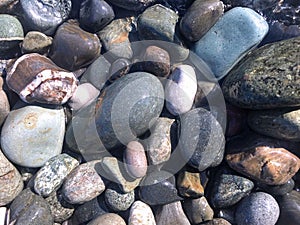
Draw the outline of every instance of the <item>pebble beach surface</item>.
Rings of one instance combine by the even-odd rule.
[[[201,225],[298,225],[300,220],[300,51],[300,3],[296,0],[245,1],[241,0],[1,0],[0,5],[0,215],[0,225]]]

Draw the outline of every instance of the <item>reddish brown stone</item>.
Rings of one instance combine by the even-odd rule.
[[[177,187],[179,191],[180,195],[181,195],[185,197],[192,197],[194,198],[199,197],[204,195],[204,189],[201,183],[200,173],[194,173],[186,171],[183,171],[179,173],[177,180]]]
[[[274,148],[263,146],[259,146],[246,151],[226,155],[226,159],[230,167],[239,172],[253,179],[269,185],[278,185],[286,183],[289,179],[295,175],[299,169],[300,165],[300,159],[295,155],[283,148]]]

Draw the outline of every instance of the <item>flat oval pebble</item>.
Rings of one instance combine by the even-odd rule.
[[[222,15],[224,11],[224,7],[222,1],[216,0],[211,0],[207,1],[201,0],[196,0],[188,9],[184,16],[182,18],[180,22],[180,30],[183,35],[190,41],[197,41],[215,24]]]
[[[165,87],[166,107],[172,115],[179,115],[188,112],[192,107],[197,90],[197,81],[196,74],[192,66],[188,65],[178,65],[173,71],[169,77]]]
[[[86,225],[126,225],[126,223],[122,218],[122,217],[117,214],[113,213],[107,213],[103,215],[101,215],[90,222]]]
[[[26,54],[27,53],[32,53],[47,54],[49,51],[52,44],[52,42],[53,38],[44,34],[44,33],[36,31],[31,31],[27,33],[22,43],[21,49],[22,53]]]
[[[257,192],[251,194],[243,199],[238,205],[236,211],[236,219],[237,225],[267,225],[265,224],[271,225],[275,225],[280,213],[280,210],[278,204],[274,198],[270,195],[266,193],[262,192]]]
[[[8,116],[3,126],[1,133],[1,144],[3,152],[8,158],[10,160],[18,165],[26,167],[41,167],[51,158],[61,153],[63,143],[65,128],[65,116],[62,108],[54,109],[45,108],[37,106],[26,106],[11,111]]]
[[[252,111],[248,112],[248,124],[251,129],[258,133],[268,136],[280,139],[294,141],[300,141],[300,110],[290,109],[283,108],[285,109],[280,109]]]
[[[74,158],[64,153],[56,156],[48,160],[45,164],[36,174],[34,180],[34,189],[36,193],[44,197],[48,196],[55,191],[59,189],[62,184],[64,180],[67,176],[75,167],[79,165],[79,162]]]
[[[24,186],[23,183],[22,178],[19,172],[15,166],[10,162],[8,160],[4,155],[0,149],[0,206],[3,206],[11,202],[22,190]]]
[[[253,10],[248,8],[239,7],[235,7],[224,14],[218,21],[200,40],[196,42],[193,49],[197,55],[205,61],[211,69],[217,79],[223,78],[246,54],[260,43],[268,31],[268,24],[265,19]]]
[[[225,99],[229,102],[242,108],[259,109],[265,109],[291,107],[300,105],[300,95],[298,86],[299,78],[299,67],[298,58],[299,56],[298,47],[300,43],[300,37],[290,39],[266,45],[255,50],[241,61],[239,65],[230,72],[223,82],[222,87]]]
[[[147,160],[145,150],[142,144],[136,141],[132,141],[127,144],[127,145],[126,149],[124,153],[124,161],[128,174],[134,178],[140,178],[145,176],[147,171]]]
[[[111,149],[116,148],[121,146],[121,144],[125,145],[129,142],[136,139],[140,135],[146,132],[155,122],[162,110],[164,102],[164,94],[161,82],[153,75],[143,72],[137,72],[135,73],[131,73],[117,80],[106,89],[100,96],[103,98],[97,109],[95,119],[98,134],[102,142],[106,148]]]
[[[130,209],[130,214],[128,220],[128,225],[156,225],[156,223],[154,215],[151,208],[148,205],[141,201],[137,200],[132,205]]]
[[[185,161],[189,163],[192,167],[197,168],[200,172],[210,167],[216,166],[221,163],[223,157],[225,145],[225,140],[222,128],[211,112],[203,108],[196,108],[182,115],[180,119],[181,120],[180,125],[180,137],[179,141],[180,151]]]
[[[98,174],[96,170],[97,164],[100,162],[96,160],[84,163],[75,168],[67,177],[64,182],[62,188],[62,192],[64,199],[68,202],[72,204],[81,204],[90,200],[98,196],[105,190],[105,186],[102,179]]]

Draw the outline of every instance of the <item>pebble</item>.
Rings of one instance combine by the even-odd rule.
[[[248,124],[251,129],[258,133],[268,136],[280,139],[294,141],[300,141],[300,110],[284,108],[282,109],[251,111],[248,114]]]
[[[81,2],[79,14],[79,18],[80,26],[84,29],[88,31],[88,32],[95,33],[101,30],[102,29],[113,20],[115,16],[114,12],[112,8],[106,1],[102,0],[85,0]]]
[[[167,204],[178,201],[182,200],[182,198],[178,195],[177,190],[175,186],[175,180],[174,176],[170,173],[166,171],[161,170],[159,171],[155,171],[149,174],[142,180],[139,191],[139,196],[142,201],[149,205],[160,205]]]
[[[183,36],[192,42],[197,41],[214,25],[223,14],[224,10],[224,6],[222,1],[216,0],[202,1],[204,0],[196,0],[188,9],[185,14],[182,18],[180,22],[180,30]]]
[[[266,193],[262,192],[257,192],[251,194],[243,199],[238,205],[236,211],[236,219],[237,225],[264,225],[266,224],[271,225],[275,225],[280,213],[280,210],[278,204],[274,198],[270,195]]]
[[[101,104],[99,103],[97,108],[95,118],[97,131],[102,142],[107,149],[112,149],[120,147],[121,144],[125,145],[147,131],[155,122],[162,110],[164,102],[164,94],[162,85],[158,78],[146,72],[138,72],[134,73],[130,73],[116,81],[107,88],[105,90],[99,98],[103,97]]]
[[[177,188],[181,196],[191,198],[196,198],[200,197],[204,195],[204,189],[201,183],[201,177],[200,173],[196,172],[190,172],[186,170],[182,170],[184,171],[179,172],[177,179]]]
[[[111,210],[115,212],[124,211],[130,208],[130,207],[134,201],[135,197],[134,191],[123,193],[120,188],[116,185],[112,184],[106,188],[104,195],[105,195],[105,201],[107,205]]]
[[[26,32],[31,31],[39,31],[47,35],[53,35],[58,26],[65,21],[68,17],[71,11],[72,1],[70,0],[64,0],[57,2],[49,1],[29,0],[21,0],[19,5],[17,13],[21,18],[22,24]]]
[[[34,180],[34,189],[36,193],[44,197],[48,196],[52,193],[59,189],[62,184],[64,180],[73,169],[79,165],[78,161],[72,157],[64,153],[56,156],[48,160],[45,164],[36,174]]]
[[[200,40],[196,42],[193,48],[193,51],[208,64],[217,79],[220,79],[227,75],[230,70],[250,51],[260,43],[268,31],[268,25],[264,18],[251,9],[242,7],[235,7],[224,14],[216,23]]]
[[[0,149],[0,207],[4,206],[12,201],[22,190],[24,186],[23,183],[22,178],[16,167],[10,162],[8,160],[2,152]]]
[[[205,197],[200,197],[202,198],[198,198],[194,199],[190,198],[184,201],[183,205],[183,209],[187,216],[189,220],[192,224],[198,224],[205,221],[212,220],[214,215],[214,211],[213,210],[207,201]]]
[[[130,214],[128,220],[128,225],[156,225],[156,223],[154,215],[150,206],[139,200],[136,200],[132,205],[130,209]]]
[[[231,225],[231,223],[230,223],[226,220],[222,218],[213,218],[212,220],[204,222],[204,223],[201,224],[205,225]]]
[[[197,80],[195,72],[192,66],[188,65],[178,65],[173,71],[169,77],[165,89],[166,107],[171,114],[175,115],[180,115],[189,111],[192,107],[197,90]]]
[[[27,33],[23,41],[21,46],[21,50],[23,54],[30,53],[48,54],[49,51],[52,44],[53,38],[42,33],[37,31],[31,31]]]
[[[66,178],[63,184],[62,189],[62,195],[66,201],[72,204],[81,204],[90,200],[98,196],[105,190],[105,186],[101,177],[97,173],[96,169],[99,165],[99,160],[93,161],[81,164],[74,169]]]
[[[39,225],[43,224],[44,225],[53,225],[53,218],[51,212],[50,207],[46,200],[45,200],[40,196],[36,195],[27,188],[22,191],[13,201],[10,206],[10,223],[15,224],[22,224]]]
[[[10,111],[10,104],[7,96],[5,91],[2,89],[3,83],[3,79],[4,78],[0,77],[0,126],[1,126],[6,118]]]
[[[258,109],[266,109],[290,107],[299,105],[300,94],[298,90],[297,82],[299,79],[298,66],[297,62],[299,56],[298,47],[300,43],[300,37],[295,38],[273,43],[259,48],[255,50],[241,61],[239,65],[228,74],[222,85],[222,89],[226,100],[232,104],[244,108],[249,108],[253,110]]]
[[[99,39],[96,34],[93,34],[85,31],[80,28],[77,22],[73,20],[69,20],[61,25],[59,27],[55,34],[51,48],[49,56],[53,61],[55,63],[59,66],[70,71],[73,71],[87,66],[93,62],[100,54],[101,50],[101,44]],[[75,49],[74,46],[78,46]]]
[[[233,205],[240,201],[243,198],[249,194],[254,187],[254,183],[250,180],[242,176],[238,175],[226,168],[222,168],[222,169],[218,171],[213,177],[213,181],[212,187],[210,193],[210,202],[214,208],[225,208]]]
[[[230,167],[239,172],[253,179],[269,185],[278,185],[286,183],[290,178],[296,174],[299,169],[300,165],[300,159],[295,155],[283,148],[275,148],[264,146],[257,147],[251,148],[248,147],[244,149],[242,147],[239,152],[226,155],[226,160]]]
[[[136,141],[132,141],[127,144],[127,145],[126,149],[124,153],[124,159],[125,167],[129,175],[135,179],[140,178],[145,176],[147,171],[147,159],[146,154],[144,148],[142,144]]]
[[[203,108],[196,108],[186,113],[181,116],[180,129],[180,137],[179,141],[180,151],[182,154],[184,160],[191,166],[198,169],[199,171],[203,171],[209,167],[213,167],[219,165],[223,159],[225,144],[225,140],[222,128],[211,112]]]
[[[230,104],[226,104],[226,107],[227,123],[225,136],[227,137],[231,137],[239,134],[242,133],[243,130],[247,124],[247,111],[241,108],[234,106]]]
[[[119,58],[112,63],[109,71],[110,77],[109,76],[109,81],[112,82],[121,77],[124,76],[129,73],[131,66],[131,61],[125,58]]]
[[[26,167],[41,167],[51,158],[61,153],[63,143],[65,128],[65,116],[62,108],[53,109],[29,105],[11,111],[4,123],[1,134],[1,144],[3,152],[7,157],[10,160],[18,165]]]
[[[295,185],[295,183],[293,179],[289,179],[285,184],[279,185],[268,185],[261,183],[259,183],[258,181],[257,186],[273,196],[278,195],[284,195],[290,192],[294,189]]]
[[[101,215],[90,222],[86,225],[126,225],[126,223],[123,219],[122,217],[117,214],[113,213],[108,213]]]
[[[159,211],[155,214],[156,222],[157,225],[167,225],[165,224],[172,225],[189,225],[191,224],[185,214],[182,208],[181,202],[179,201],[177,201],[175,202],[163,205]]]
[[[145,141],[145,149],[146,149],[149,162],[149,165],[161,165],[169,160],[171,155],[171,128],[173,123],[174,125],[175,120],[164,117],[159,117],[156,122],[150,129],[151,134]]]

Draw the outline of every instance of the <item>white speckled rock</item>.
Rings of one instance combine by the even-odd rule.
[[[133,203],[130,210],[130,213],[128,221],[128,225],[156,225],[156,223],[154,215],[151,209],[148,205],[143,202],[138,200]]]
[[[45,197],[49,196],[51,193],[59,189],[59,188],[62,184],[64,180],[67,176],[75,167],[79,165],[78,161],[72,157],[66,154],[61,154],[59,155],[54,157],[47,161],[45,165],[38,171],[34,180],[34,189],[36,193]]]
[[[21,108],[13,110],[10,112],[3,126],[1,134],[1,144],[3,152],[7,157],[10,160],[18,165],[26,167],[40,167],[44,165],[47,160],[61,153],[65,130],[65,116],[63,108],[53,109],[45,108],[37,106],[26,106]]]
[[[197,82],[196,75],[194,70],[192,66],[186,65],[177,66],[170,76],[167,82],[165,89],[166,106],[170,113],[174,115],[182,114],[190,110],[193,104],[194,99],[197,91]]]

